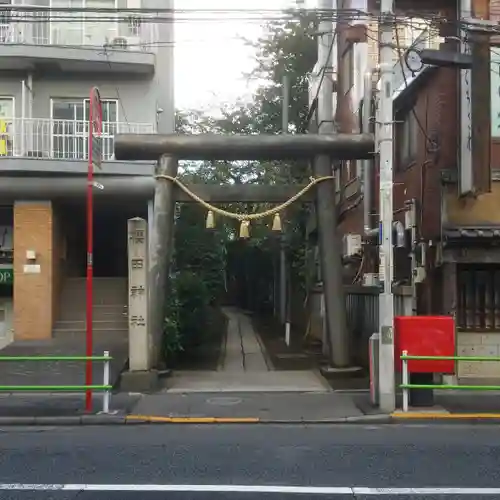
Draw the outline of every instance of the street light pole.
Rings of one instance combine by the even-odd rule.
[[[392,290],[393,274],[393,248],[392,235],[393,201],[393,87],[394,64],[393,57],[394,0],[381,0],[381,13],[379,30],[380,34],[379,43],[380,87],[377,122],[378,132],[378,148],[380,168],[379,209],[381,225],[380,229],[379,256],[379,274],[383,281],[383,290],[379,297],[379,326],[380,330],[379,363],[379,402],[381,410],[391,413],[395,408],[394,337],[394,307]]]

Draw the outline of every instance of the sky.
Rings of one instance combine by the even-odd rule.
[[[241,18],[236,20],[226,17],[225,22],[220,14],[211,14],[214,18],[210,20],[206,19],[209,14],[202,14],[204,21],[186,21],[187,14],[179,14],[180,18],[175,25],[175,90],[176,108],[181,109],[193,109],[209,111],[215,111],[225,104],[231,104],[241,100],[248,100],[258,82],[244,78],[244,73],[253,70],[254,49],[245,46],[244,39],[257,39],[262,31],[262,15],[258,9],[280,9],[296,5],[295,0],[176,0],[176,8],[189,9],[252,9],[251,14],[230,14]],[[255,19],[249,20],[250,15]]]

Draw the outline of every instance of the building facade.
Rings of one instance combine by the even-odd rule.
[[[465,35],[454,21],[472,17],[500,22],[500,2],[484,0],[439,1],[431,2],[396,1],[396,10],[400,16],[411,9],[413,17],[405,25],[417,24],[417,29],[404,42],[401,31],[395,32],[394,86],[394,269],[395,283],[413,287],[413,314],[442,314],[455,316],[457,331],[457,355],[498,356],[500,352],[500,240],[499,167],[496,153],[499,146],[498,100],[500,49],[498,36],[474,38],[474,44],[464,45]],[[349,162],[336,165],[339,227],[344,243],[343,248],[345,282],[367,286],[377,284],[379,254],[376,240],[379,225],[378,166],[376,162]],[[375,70],[378,59],[376,34],[368,16],[365,22],[340,24],[338,28],[336,70],[337,87],[335,118],[338,129],[347,133],[360,131],[365,79],[361,76],[368,70]],[[473,66],[467,71],[452,67],[437,67],[420,64],[414,50],[423,48],[472,53]],[[462,363],[458,365],[458,380],[500,379],[500,366],[495,362]],[[377,2],[366,2],[367,12],[377,13]],[[414,11],[423,11],[422,20],[434,20],[426,27]],[[372,80],[373,92],[378,92],[376,70]],[[372,103],[372,121],[377,116]],[[442,23],[445,18],[453,22]]]
[[[24,0],[12,0],[9,4],[2,3],[0,23],[0,225],[3,237],[0,241],[0,344],[15,339],[47,339],[54,335],[84,330],[86,247],[85,193],[87,189],[89,96],[92,87],[98,87],[102,99],[103,121],[101,145],[103,162],[95,177],[94,252],[96,322],[95,330],[121,328],[126,304],[127,253],[127,219],[136,216],[148,218],[154,188],[152,163],[114,161],[113,153],[115,133],[170,133],[174,128],[173,74],[173,26],[170,2],[162,0],[51,0],[34,0],[26,6]]]

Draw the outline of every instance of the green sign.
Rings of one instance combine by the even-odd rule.
[[[13,278],[14,274],[12,268],[3,268],[5,269],[0,269],[0,286],[3,285],[12,285],[13,283]]]

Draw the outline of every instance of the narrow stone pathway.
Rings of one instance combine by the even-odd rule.
[[[228,320],[226,340],[222,350],[221,358],[217,371],[174,371],[171,377],[167,378],[167,388],[163,391],[170,394],[207,393],[251,393],[282,392],[330,392],[331,388],[316,371],[276,371],[268,359],[265,349],[253,327],[250,317],[237,308],[228,307],[222,309]]]
[[[228,307],[223,309],[224,314],[228,317],[228,323],[225,347],[218,371],[243,373],[241,372],[264,372],[272,369],[269,365],[266,358],[264,348],[257,334],[254,330],[252,323],[249,317],[237,309]]]

